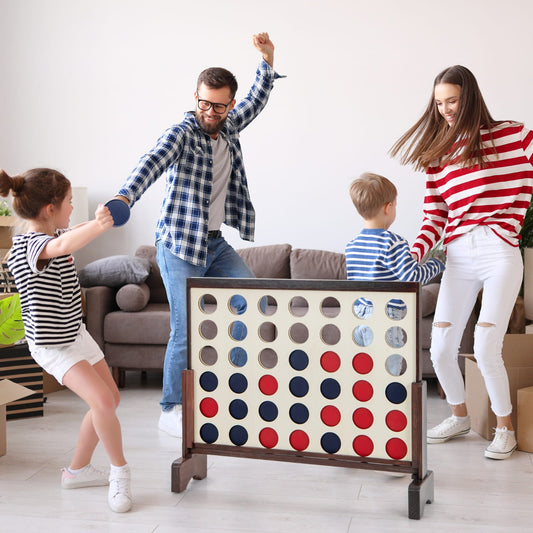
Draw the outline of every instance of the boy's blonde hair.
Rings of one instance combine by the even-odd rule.
[[[383,206],[394,201],[397,196],[397,190],[394,184],[389,180],[381,175],[365,172],[358,178],[353,181],[350,187],[350,196],[359,214],[366,220],[373,218]]]

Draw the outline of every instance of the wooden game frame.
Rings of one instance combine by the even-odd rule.
[[[188,328],[188,365],[182,376],[183,420],[182,457],[173,462],[171,473],[171,490],[178,493],[185,490],[191,478],[199,480],[207,477],[207,455],[218,455],[290,462],[386,471],[411,474],[412,480],[408,489],[408,516],[412,519],[420,519],[426,503],[432,503],[434,496],[434,481],[433,472],[427,469],[426,430],[426,383],[422,379],[419,326],[420,322],[419,284],[407,282],[363,282],[328,280],[251,279],[211,278],[188,278],[187,284]],[[302,291],[353,292],[355,296],[368,292],[383,293],[404,293],[413,295],[416,303],[415,334],[416,365],[415,378],[411,385],[411,452],[409,460],[395,460],[346,455],[289,450],[282,450],[201,442],[195,442],[194,425],[195,410],[194,397],[194,371],[191,364],[191,338],[196,332],[191,329],[191,291],[198,288],[203,290],[230,289],[234,290],[259,289],[266,291],[277,291],[281,290]]]

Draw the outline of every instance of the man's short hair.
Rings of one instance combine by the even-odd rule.
[[[385,177],[375,174],[366,172],[361,175],[361,176],[353,181],[350,187],[350,196],[358,212],[365,220],[373,218],[383,206],[394,201],[397,196],[397,190],[394,184]]]
[[[203,82],[208,87],[212,89],[219,89],[227,86],[230,90],[232,100],[237,92],[238,86],[237,81],[234,75],[226,69],[219,67],[212,67],[206,69],[200,73],[197,83],[197,90]]]

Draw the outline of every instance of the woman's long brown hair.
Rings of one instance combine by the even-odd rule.
[[[427,107],[421,118],[395,143],[390,152],[393,157],[401,153],[401,164],[413,164],[416,170],[426,170],[432,163],[453,161],[467,167],[477,165],[483,167],[485,163],[483,155],[480,129],[485,128],[489,129],[498,123],[492,117],[484,101],[476,79],[470,70],[460,65],[455,65],[444,70],[435,78],[431,97]],[[435,86],[442,83],[447,83],[461,86],[461,93],[458,112],[454,123],[451,127],[440,114],[437,108],[434,97],[434,90]]]

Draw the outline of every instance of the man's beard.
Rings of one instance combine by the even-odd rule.
[[[196,114],[196,119],[201,129],[206,133],[210,135],[217,134],[221,131],[225,123],[227,117],[217,122],[211,124],[206,122],[202,113],[197,111]]]

